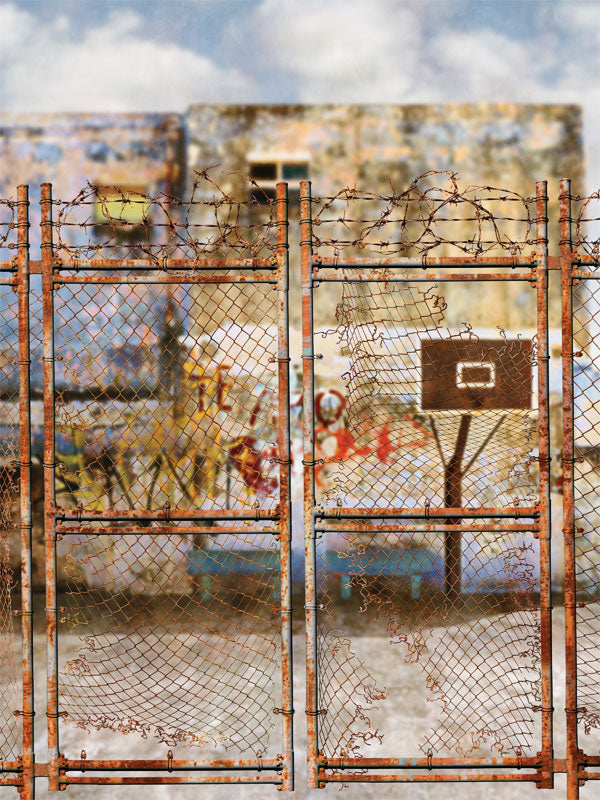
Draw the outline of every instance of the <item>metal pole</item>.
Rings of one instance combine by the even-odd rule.
[[[540,510],[539,525],[540,571],[541,676],[542,749],[539,788],[553,788],[554,782],[553,751],[552,663],[551,590],[550,517],[550,482],[549,478],[550,446],[548,392],[549,349],[548,340],[548,286],[547,181],[538,181],[536,185],[537,320],[538,362],[538,433]]]
[[[311,183],[303,180],[300,184],[300,206],[302,285],[302,332],[303,390],[304,490],[305,578],[306,669],[306,704],[308,744],[307,753],[308,788],[318,788],[318,733],[317,614],[316,575],[316,543],[313,511],[315,506],[314,459],[314,362],[313,339],[313,286],[311,270],[312,241],[311,192]]]
[[[567,800],[577,800],[579,796],[578,770],[579,765],[577,717],[577,657],[576,634],[576,580],[574,506],[574,420],[573,397],[573,317],[572,278],[571,180],[562,179],[560,183],[559,203],[560,207],[561,302],[562,310],[562,379],[563,401],[563,461],[562,466],[563,488],[564,581],[565,631],[565,704],[567,747],[566,755],[567,765]]]
[[[464,413],[461,417],[454,452],[444,469],[444,503],[449,509],[462,506],[462,462],[467,443],[472,415]],[[444,560],[444,590],[447,601],[451,604],[457,603],[461,597],[462,587],[462,531],[453,531],[444,533],[444,545],[445,549]],[[447,524],[460,523],[460,518],[453,518]]]
[[[29,198],[27,185],[19,185],[18,190],[18,270],[19,365],[20,445],[20,523],[21,545],[21,614],[23,681],[22,731],[23,735],[23,786],[21,794],[22,800],[32,800],[35,791],[34,766],[34,703],[33,666],[32,539],[31,488],[31,431],[30,408],[30,355],[29,332]]]
[[[55,502],[55,469],[54,372],[54,356],[53,281],[52,188],[50,183],[43,183],[41,187],[41,235],[43,314],[44,429],[44,512],[46,575],[47,696],[49,781],[48,789],[59,790],[58,770],[59,748],[58,713],[58,655],[57,632],[56,563],[56,540],[54,528]]]
[[[294,790],[293,714],[292,645],[291,538],[291,485],[290,474],[291,460],[289,406],[289,321],[288,298],[289,276],[288,247],[288,199],[286,183],[278,183],[276,205],[277,243],[277,286],[278,346],[277,363],[278,371],[279,428],[280,536],[282,671],[282,704],[283,730],[282,735],[284,768],[282,790]]]

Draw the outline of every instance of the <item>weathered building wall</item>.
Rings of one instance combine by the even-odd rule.
[[[38,229],[39,211],[39,183],[52,182],[54,197],[67,201],[73,199],[88,182],[97,185],[138,185],[147,187],[149,193],[179,189],[185,158],[183,147],[183,118],[174,114],[17,114],[1,113],[0,118],[0,196],[11,197],[19,183],[30,184],[32,257],[36,258],[35,248],[39,241]]]
[[[143,186],[149,194],[161,191],[185,196],[193,186],[195,171],[220,163],[222,188],[236,198],[248,194],[247,176],[259,164],[276,164],[279,179],[285,166],[304,165],[316,196],[331,194],[348,185],[384,194],[402,190],[414,177],[433,169],[457,172],[462,186],[487,183],[531,197],[537,179],[549,179],[550,218],[557,220],[558,177],[571,177],[575,193],[584,178],[580,108],[570,105],[481,105],[347,106],[192,106],[184,116],[165,114],[101,115],[4,115],[0,117],[0,196],[13,196],[18,183],[30,183],[32,258],[39,258],[39,183],[50,180],[57,198],[72,200],[85,184]],[[467,293],[462,286],[439,287],[448,304],[446,323],[451,328],[466,322],[483,329],[495,324],[510,330],[534,329],[534,320],[521,285],[487,284],[486,291],[475,285]],[[290,223],[292,372],[297,373],[299,350],[300,308],[298,173],[290,179]],[[205,293],[192,298],[189,305],[198,311],[186,323],[187,333],[203,347],[207,336],[216,343],[231,310]],[[344,388],[340,379],[349,353],[339,354],[330,337],[318,341],[324,359],[316,362],[317,388]],[[314,316],[316,328],[335,328],[339,290],[321,284]],[[264,322],[264,309],[253,307],[245,287],[239,287],[240,296],[248,295],[244,312],[249,324]],[[559,327],[558,281],[554,281],[551,292],[551,325]],[[35,564],[43,566],[42,535],[37,519]],[[295,531],[301,532],[301,503],[295,495]],[[40,407],[34,403],[33,416],[34,430],[41,422]],[[151,301],[140,303],[138,310],[153,307]],[[225,362],[225,353],[217,353],[215,360]],[[554,247],[558,231],[550,229]],[[35,576],[41,588],[44,575]],[[295,415],[295,440],[299,433]],[[95,311],[81,308],[81,315]],[[298,401],[297,385],[292,400]]]
[[[187,182],[191,184],[195,170],[219,162],[225,169],[247,174],[256,162],[271,160],[280,163],[307,162],[314,196],[329,195],[344,187],[355,187],[383,194],[401,190],[415,177],[430,170],[449,170],[458,173],[461,186],[476,184],[507,188],[526,197],[534,195],[536,179],[549,179],[550,211],[556,210],[559,177],[571,177],[575,191],[582,183],[583,161],[580,107],[573,105],[477,104],[473,105],[372,105],[191,106],[187,114],[188,144]],[[521,287],[502,284],[483,294],[477,286],[468,296],[457,287],[445,288],[448,324],[455,325],[467,318],[472,325],[486,324],[491,307],[503,306],[505,328],[523,324],[524,302]],[[299,214],[291,203],[290,249],[292,272],[291,327],[300,327],[298,235]],[[333,297],[315,309],[315,325],[331,325],[335,306]],[[559,325],[556,313],[550,324]],[[553,302],[558,297],[553,286]],[[558,232],[550,231],[555,241]]]

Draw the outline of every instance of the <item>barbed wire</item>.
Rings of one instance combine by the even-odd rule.
[[[58,257],[78,259],[111,258],[147,258],[159,264],[164,258],[194,259],[210,257],[267,257],[275,251],[275,221],[274,206],[267,194],[255,181],[237,172],[216,172],[217,166],[195,172],[191,188],[186,199],[162,192],[148,194],[141,190],[117,185],[100,186],[89,183],[70,201],[53,200],[57,210],[54,215],[55,252]]]
[[[577,205],[577,211],[573,219],[573,242],[574,248],[598,259],[600,251],[600,190],[586,196],[575,195],[572,199]]]
[[[331,249],[335,255],[349,250],[376,253],[381,256],[395,255],[460,253],[470,256],[479,256],[497,249],[516,255],[535,245],[535,198],[525,197],[515,192],[490,186],[469,186],[460,189],[456,173],[448,171],[428,171],[414,179],[406,189],[396,192],[392,186],[390,194],[380,194],[355,188],[345,188],[330,196],[313,198],[313,246],[316,253]],[[436,186],[433,181],[441,176],[446,178],[446,185]]]

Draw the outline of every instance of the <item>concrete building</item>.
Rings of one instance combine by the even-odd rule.
[[[197,171],[217,164],[227,174],[228,192],[244,200],[252,190],[247,175],[258,185],[257,197],[265,201],[272,197],[277,180],[289,181],[291,286],[290,316],[294,372],[299,362],[300,299],[298,187],[301,179],[311,179],[314,196],[330,195],[347,186],[383,194],[402,190],[413,178],[428,171],[456,171],[461,185],[491,185],[532,197],[537,179],[549,179],[550,217],[557,220],[558,178],[570,176],[576,193],[584,180],[580,107],[572,105],[479,104],[475,105],[388,105],[258,106],[194,105],[183,114],[120,114],[0,115],[0,197],[13,197],[18,183],[30,184],[32,258],[39,258],[39,183],[51,181],[55,198],[69,201],[89,183],[92,189],[87,234],[101,237],[105,209],[120,201],[111,194],[113,185],[121,185],[129,198],[161,192],[185,198],[193,187]],[[464,292],[458,285],[439,289],[447,303],[446,324],[453,329],[466,321],[483,329],[495,324],[509,331],[535,328],[531,304],[524,300],[525,287],[504,283]],[[204,297],[195,296],[188,305],[196,310],[194,318],[181,321],[194,339],[219,327],[221,310]],[[334,336],[321,343],[326,358],[316,364],[318,389],[339,386],[343,363],[327,350]],[[316,328],[335,328],[339,291],[322,285],[315,311]],[[551,326],[559,328],[558,280],[551,287]],[[106,345],[98,344],[117,363],[115,347],[114,326],[105,328]],[[156,330],[143,343],[147,348],[160,339],[164,315],[155,312]],[[40,355],[33,346],[33,389],[41,388],[41,371],[35,366]],[[245,308],[248,325],[259,322],[260,308]],[[130,320],[127,347],[136,349],[136,326]],[[138,310],[154,308],[156,298],[141,298]],[[80,310],[80,324],[89,324],[85,318],[94,304]],[[558,230],[550,229],[552,247],[556,247]],[[33,291],[39,293],[39,283],[34,275]],[[131,359],[124,350],[122,359],[130,365]],[[338,374],[330,372],[334,362]]]
[[[310,178],[314,195],[329,195],[344,187],[356,187],[379,193],[402,190],[415,176],[433,170],[457,172],[461,185],[490,185],[508,189],[527,197],[533,195],[536,179],[549,179],[551,211],[557,202],[557,179],[570,176],[576,192],[583,179],[583,157],[580,107],[572,105],[477,104],[473,105],[193,105],[183,114],[67,114],[57,115],[5,114],[0,117],[0,196],[11,196],[17,183],[30,183],[32,200],[32,245],[35,251],[37,240],[37,186],[43,181],[52,181],[56,198],[73,199],[87,182],[95,186],[119,185],[150,194],[161,191],[185,196],[193,184],[195,172],[217,163],[226,171],[251,176],[262,189],[261,196],[272,197],[276,180],[288,180],[290,192],[290,239],[292,262],[291,326],[299,329],[298,276],[298,181]],[[498,286],[495,300],[505,308],[505,327],[521,319],[524,310],[518,287]],[[448,305],[449,323],[465,318],[465,299],[457,294]],[[470,300],[468,308],[473,325],[486,321],[487,308]],[[329,324],[332,316],[325,302],[316,312],[316,324]],[[248,182],[230,177],[233,190],[248,193]]]

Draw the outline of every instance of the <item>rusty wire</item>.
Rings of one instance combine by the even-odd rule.
[[[457,332],[450,329],[445,318],[447,304],[437,285],[393,284],[383,281],[365,286],[345,281],[336,313],[339,324],[338,329],[321,333],[321,339],[336,338],[339,347],[350,353],[348,367],[343,377],[346,387],[345,425],[348,431],[344,459],[326,458],[328,477],[321,480],[321,502],[327,506],[380,507],[443,506],[443,469],[452,457],[463,415],[458,410],[426,411],[419,408],[423,388],[421,359],[423,342],[449,341],[451,348],[447,362],[436,366],[435,381],[446,384],[461,357],[461,344],[478,344],[481,338],[467,322]],[[465,507],[531,505],[536,497],[536,471],[534,457],[536,434],[533,412],[507,408],[470,414],[468,442],[463,454],[462,501]],[[510,394],[531,390],[529,375],[519,374],[514,341],[499,327],[496,345],[483,345],[483,358],[497,358],[507,363],[517,382],[504,387],[499,403],[510,406]],[[531,340],[527,356],[532,370],[536,363],[535,340]],[[493,463],[494,481],[488,480]],[[461,399],[456,391],[457,406]],[[446,401],[453,399],[449,391]]]
[[[319,633],[320,707],[327,709],[319,725],[319,745],[328,756],[358,757],[381,752],[391,732],[374,712],[393,702],[399,689],[380,676],[377,681],[369,659],[356,654],[350,635],[336,626],[340,572],[347,577],[346,589],[359,597],[351,606],[365,618],[357,620],[361,634],[388,640],[404,663],[417,665],[421,673],[425,699],[440,706],[437,722],[414,743],[422,755],[442,757],[534,755],[539,744],[537,731],[540,696],[540,632],[538,603],[539,581],[535,572],[539,557],[536,540],[515,534],[488,534],[483,545],[473,537],[463,533],[463,554],[470,567],[469,595],[451,603],[438,590],[443,581],[444,541],[438,533],[407,537],[400,546],[396,533],[345,533],[334,543],[319,542],[321,627]],[[411,577],[421,574],[438,586],[421,589],[419,600],[411,596]],[[406,559],[395,562],[394,551],[402,546]],[[381,566],[379,577],[370,568],[371,562]]]
[[[524,269],[535,260],[536,214],[534,199],[490,187],[460,188],[454,173],[444,173],[446,184],[434,186],[441,173],[427,173],[414,180],[406,190],[383,195],[350,188],[313,200],[312,234],[315,306],[331,262],[338,282],[336,328],[314,331],[315,348],[327,354],[345,387],[341,413],[316,415],[314,476],[317,510],[331,521],[348,509],[370,513],[384,508],[392,519],[363,521],[364,531],[323,532],[317,546],[318,652],[318,745],[325,758],[360,758],[384,753],[386,736],[380,711],[394,695],[340,623],[336,596],[343,578],[345,591],[357,598],[349,608],[365,616],[354,620],[364,635],[385,636],[403,661],[419,667],[425,698],[440,707],[437,720],[414,746],[426,757],[534,756],[540,745],[539,717],[542,694],[539,547],[532,533],[494,529],[446,534],[429,532],[415,518],[392,523],[394,509],[466,508],[476,517],[479,508],[531,508],[539,503],[537,401],[532,394],[538,362],[538,343],[534,325],[537,294],[526,282],[517,288],[523,309],[520,333],[508,334],[498,323],[494,334],[479,332],[467,319],[456,325],[447,318],[452,299],[442,278],[394,279],[400,264],[369,265],[370,255],[407,260],[402,271],[419,273],[419,258],[456,257],[465,274],[478,268],[466,258],[505,257],[496,272]],[[482,348],[483,358],[506,363],[512,381],[501,389],[495,407],[464,410],[446,386],[467,343]],[[444,387],[446,411],[424,409],[423,347],[441,341],[448,343],[447,362],[436,363],[430,380]],[[444,568],[444,543],[458,536],[466,569],[457,586],[449,585]],[[460,489],[451,496],[444,476],[458,464]],[[320,387],[332,386],[331,366],[324,360],[316,377]],[[354,772],[345,768],[343,776],[361,778],[358,762]],[[522,405],[511,400],[520,393],[529,400]],[[485,328],[494,329],[494,309]]]
[[[278,353],[277,235],[274,204],[257,202],[255,185],[245,183],[240,191],[240,175],[199,172],[186,201],[163,194],[133,196],[128,188],[87,186],[73,201],[52,200],[54,256],[66,262],[54,294],[56,468],[54,472],[58,508],[94,517],[86,524],[71,518],[69,533],[59,533],[58,554],[65,560],[65,599],[59,617],[59,704],[68,721],[87,732],[106,731],[170,747],[238,753],[249,759],[275,758],[282,748],[273,733],[281,725],[282,685],[280,528],[257,520],[280,512],[288,500],[280,485]],[[245,514],[244,521],[223,526],[209,514]],[[208,521],[182,521],[181,513],[209,513]],[[192,262],[209,257],[229,260],[215,268]],[[144,212],[132,223],[128,207],[137,202]],[[81,637],[74,649],[67,648],[68,633]],[[144,259],[142,268],[123,259]],[[261,265],[240,260],[262,258]],[[115,512],[126,519],[112,522]],[[67,282],[85,276],[85,283]]]
[[[577,718],[582,731],[587,735],[600,728],[600,699],[597,679],[600,662],[597,656],[597,645],[600,635],[598,616],[600,605],[600,540],[599,529],[600,517],[598,468],[600,461],[600,398],[598,394],[598,337],[597,320],[600,309],[600,290],[597,279],[575,282],[572,291],[573,365],[573,457],[574,547],[574,576],[567,576],[575,579],[577,663]],[[585,269],[597,270],[599,238],[598,233],[600,191],[587,196],[575,196],[571,199],[575,205],[572,228],[573,238],[572,249],[578,255],[591,256],[595,261]]]
[[[576,204],[577,211],[572,221],[573,250],[598,258],[600,246],[600,191],[596,191],[588,196],[574,195],[571,200]]]
[[[273,204],[269,205],[267,196],[256,183],[237,172],[219,172],[213,167],[195,173],[192,186],[186,199],[163,192],[152,194],[119,186],[100,186],[88,184],[70,201],[56,201],[53,225],[55,236],[55,255],[65,259],[149,259],[159,264],[165,259],[196,259],[226,253],[230,257],[252,258],[271,255],[275,249]]]
[[[452,255],[458,253],[475,257],[498,251],[520,255],[535,246],[534,222],[536,217],[532,212],[532,198],[526,198],[514,192],[489,186],[459,186],[457,174],[449,171],[429,171],[415,178],[406,189],[397,190],[391,185],[389,193],[380,194],[355,188],[345,188],[330,196],[314,197],[313,232],[313,248],[322,255],[346,255],[351,251],[389,256],[394,255]],[[441,178],[446,179],[442,185],[436,185]]]
[[[16,630],[14,623],[12,594],[17,588],[11,563],[11,552],[14,560],[18,563],[19,542],[16,510],[18,502],[19,426],[18,315],[16,293],[13,286],[2,285],[0,276],[0,523],[0,761],[9,761],[18,757],[22,750],[21,718],[15,714],[22,706]],[[6,224],[6,229],[0,231],[0,255],[3,247],[10,247],[14,239],[14,219],[12,215],[13,204],[7,201],[0,203],[0,208],[11,208],[11,219]]]
[[[163,286],[66,286],[56,293],[56,386],[57,432],[65,441],[57,469],[64,501],[87,510],[118,509],[163,509],[166,503],[179,508],[211,506],[223,509],[252,508],[257,501],[264,509],[276,505],[277,398],[275,362],[269,361],[276,348],[275,294],[272,287],[219,284],[192,287],[180,273],[181,282],[167,294]]]
[[[154,534],[119,537],[77,535],[70,537],[67,559],[67,600],[61,616],[61,629],[82,637],[75,653],[66,653],[60,665],[61,710],[67,711],[69,722],[90,734],[93,730],[135,735],[171,747],[181,746],[259,756],[278,751],[273,729],[277,725],[279,648],[279,574],[277,545],[272,536],[211,534],[208,547],[201,551],[202,564],[192,577],[189,567],[198,563],[199,555],[193,556],[193,536],[177,535],[175,530],[169,537]]]
[[[16,238],[15,234],[16,226],[16,201],[4,198],[0,198],[0,259],[7,260],[13,255],[10,251],[16,249]]]

